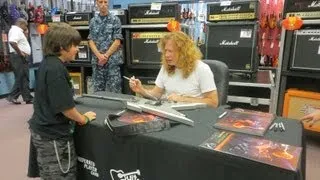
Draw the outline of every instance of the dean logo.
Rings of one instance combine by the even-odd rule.
[[[80,16],[75,16],[74,15],[73,20],[82,20],[82,17]]]
[[[110,173],[112,180],[141,180],[139,179],[141,175],[140,173],[140,170],[139,169],[135,171],[131,172],[125,173],[121,170],[118,170],[110,169]]]
[[[230,41],[224,40],[218,45],[223,46],[238,46],[239,42],[240,41]]]
[[[320,7],[320,1],[313,1],[309,6],[308,4],[308,8],[313,8]]]
[[[145,15],[159,15],[160,13],[160,11],[150,10],[146,10],[144,14]]]
[[[158,40],[153,40],[147,39],[143,42],[146,44],[156,44],[160,41]]]
[[[320,41],[320,37],[312,37],[308,40],[311,41]]]
[[[231,12],[240,11],[241,7],[242,6],[233,6],[229,7],[225,7],[220,11],[225,12]]]

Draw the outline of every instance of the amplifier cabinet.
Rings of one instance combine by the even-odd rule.
[[[81,97],[82,93],[82,78],[81,73],[75,72],[73,73],[69,73],[69,75],[71,78],[71,82],[73,87],[74,93],[74,95],[80,95]]]
[[[161,8],[161,10],[151,10],[151,4],[130,4],[128,5],[129,19],[129,23],[132,24],[165,24],[169,22],[171,20],[175,20],[180,21],[180,13],[181,15],[180,9],[181,9],[179,4],[175,3],[162,3]]]
[[[79,51],[78,52],[76,56],[75,61],[72,62],[86,62],[90,63],[91,61],[91,53],[90,48],[88,42],[89,41],[81,41],[79,45],[78,46]]]
[[[211,59],[221,61],[225,63],[229,68],[230,72],[246,72],[251,73],[256,71],[258,66],[256,41],[258,24],[256,22],[224,23],[208,23],[208,30],[206,43],[207,43],[206,55],[206,59]]]
[[[290,69],[293,70],[301,70],[320,71],[320,30],[318,29],[303,29],[301,30],[296,30],[293,35],[293,39],[290,54],[291,63],[290,64]]]
[[[160,40],[164,35],[168,33],[167,31],[163,30],[156,30],[146,31],[140,30],[142,31],[136,30],[126,30],[126,45],[127,43],[126,51],[126,55],[127,63],[128,67],[139,67],[152,68],[152,67],[156,68],[160,68],[161,60],[160,61],[161,55],[161,53],[159,47],[158,49],[158,44]]]
[[[64,20],[64,15],[60,14],[61,15],[53,15],[58,17],[53,17],[50,15],[46,15],[45,17],[45,21],[49,26],[57,22],[53,22],[53,18],[55,18],[61,21],[58,22],[64,22],[65,18]]]
[[[288,118],[296,119],[300,119],[304,116],[311,113],[316,110],[320,108],[320,93],[305,91],[294,89],[288,89],[285,95],[285,99],[284,103],[283,112],[282,116]],[[309,128],[309,123],[305,122],[304,123],[304,128],[308,130],[313,131],[320,132],[320,124],[315,124],[314,126],[310,127]]]
[[[320,18],[320,1],[318,0],[286,0],[284,6],[284,13],[286,17],[288,17],[292,15],[299,16],[304,19],[316,19]]]
[[[122,25],[124,25],[128,24],[128,10],[124,9],[110,9],[109,12],[115,16],[118,16],[120,20]]]
[[[259,1],[255,0],[256,1],[250,0],[252,1],[227,1],[229,3],[226,3],[226,1],[219,2],[209,3],[207,5],[207,21],[215,22],[218,21],[231,21],[236,20],[234,21],[245,20],[252,20],[257,19]]]
[[[91,18],[92,18],[92,14],[91,12],[81,13],[76,13],[70,12],[65,14],[65,22],[71,25],[72,26],[88,26]]]

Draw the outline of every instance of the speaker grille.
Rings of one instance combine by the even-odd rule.
[[[291,65],[291,69],[296,70],[309,70],[320,71],[320,30],[313,29],[313,30],[309,29],[307,30],[299,30],[295,31],[293,41],[293,50],[291,54],[291,58],[292,60]]]
[[[160,41],[161,37],[165,35],[168,32],[131,32],[131,58],[132,56],[131,63],[134,64],[160,64],[160,58],[161,54],[159,49],[158,48],[158,42]]]
[[[256,24],[238,25],[240,24],[235,25],[231,24],[224,25],[208,25],[207,50],[206,59],[212,59],[221,61],[227,64],[231,72],[232,71],[243,71],[252,72],[256,70]]]

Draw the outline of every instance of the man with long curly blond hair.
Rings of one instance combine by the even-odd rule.
[[[134,76],[130,78],[129,86],[135,92],[141,94],[142,96],[155,99],[166,97],[168,101],[187,102],[196,103],[196,102],[209,104],[208,105],[216,108],[218,105],[218,98],[216,88],[212,71],[208,65],[201,61],[202,55],[200,51],[189,37],[184,32],[170,32],[161,39],[159,43],[159,47],[162,53],[161,58],[162,66],[156,80],[154,89],[148,90],[143,87],[140,80],[135,78]]]

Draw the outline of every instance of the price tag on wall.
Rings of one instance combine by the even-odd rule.
[[[161,9],[162,3],[152,3],[151,6],[151,10],[153,10],[160,11]]]
[[[52,22],[61,22],[60,15],[53,15],[52,18]]]
[[[222,1],[220,4],[220,6],[230,6],[231,5],[231,1]]]
[[[82,59],[86,59],[87,58],[87,54],[84,52],[79,52],[78,55],[78,57]]]
[[[251,38],[252,36],[252,30],[250,29],[242,29],[240,33],[240,38]]]

